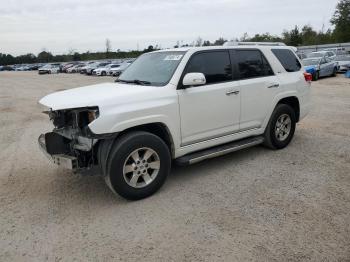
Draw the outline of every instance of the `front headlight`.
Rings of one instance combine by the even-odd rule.
[[[50,111],[48,112],[49,116],[53,123],[56,128],[73,127],[82,129],[88,125],[99,117],[99,111],[98,107],[89,107],[87,108],[80,108],[61,110],[54,111]]]

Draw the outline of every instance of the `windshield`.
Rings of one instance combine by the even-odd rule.
[[[306,60],[302,60],[303,65],[306,66],[315,65],[319,64],[320,59],[304,59]]]
[[[157,86],[163,86],[167,84],[170,80],[182,58],[185,52],[181,51],[166,51],[162,52],[147,53],[142,55],[137,59],[123,72],[119,78],[119,81],[132,82],[137,80]]]
[[[321,52],[318,53],[314,52],[316,53],[311,53],[307,56],[310,58],[319,57],[323,57],[324,55],[324,53],[319,53]]]

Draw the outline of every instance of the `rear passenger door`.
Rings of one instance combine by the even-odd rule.
[[[256,49],[237,49],[230,51],[239,73],[241,96],[240,130],[243,131],[256,128],[260,128],[266,117],[274,97],[280,85],[278,78],[274,74],[267,60],[260,50]]]

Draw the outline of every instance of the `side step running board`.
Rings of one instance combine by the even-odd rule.
[[[217,146],[207,149],[189,154],[181,157],[175,160],[175,162],[179,165],[188,165],[196,163],[202,161],[206,159],[212,158],[230,153],[245,148],[257,145],[263,143],[264,139],[262,136],[256,136],[258,137],[253,137],[240,140]]]

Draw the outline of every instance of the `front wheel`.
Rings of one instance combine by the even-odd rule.
[[[268,125],[265,131],[264,137],[265,135],[264,145],[272,149],[281,149],[285,147],[289,144],[293,137],[295,130],[296,122],[296,118],[294,110],[288,105],[284,104],[278,104],[274,110],[271,117]]]
[[[337,74],[337,68],[334,68],[333,71],[332,75],[334,78]]]
[[[106,171],[105,180],[108,186],[116,193],[127,199],[134,200],[142,199],[151,195],[157,191],[164,183],[171,167],[171,157],[168,147],[162,139],[157,136],[147,132],[135,131],[124,135],[115,141],[108,156],[106,163]]]
[[[312,75],[312,79],[313,81],[317,81],[319,78],[319,71],[315,71]]]

